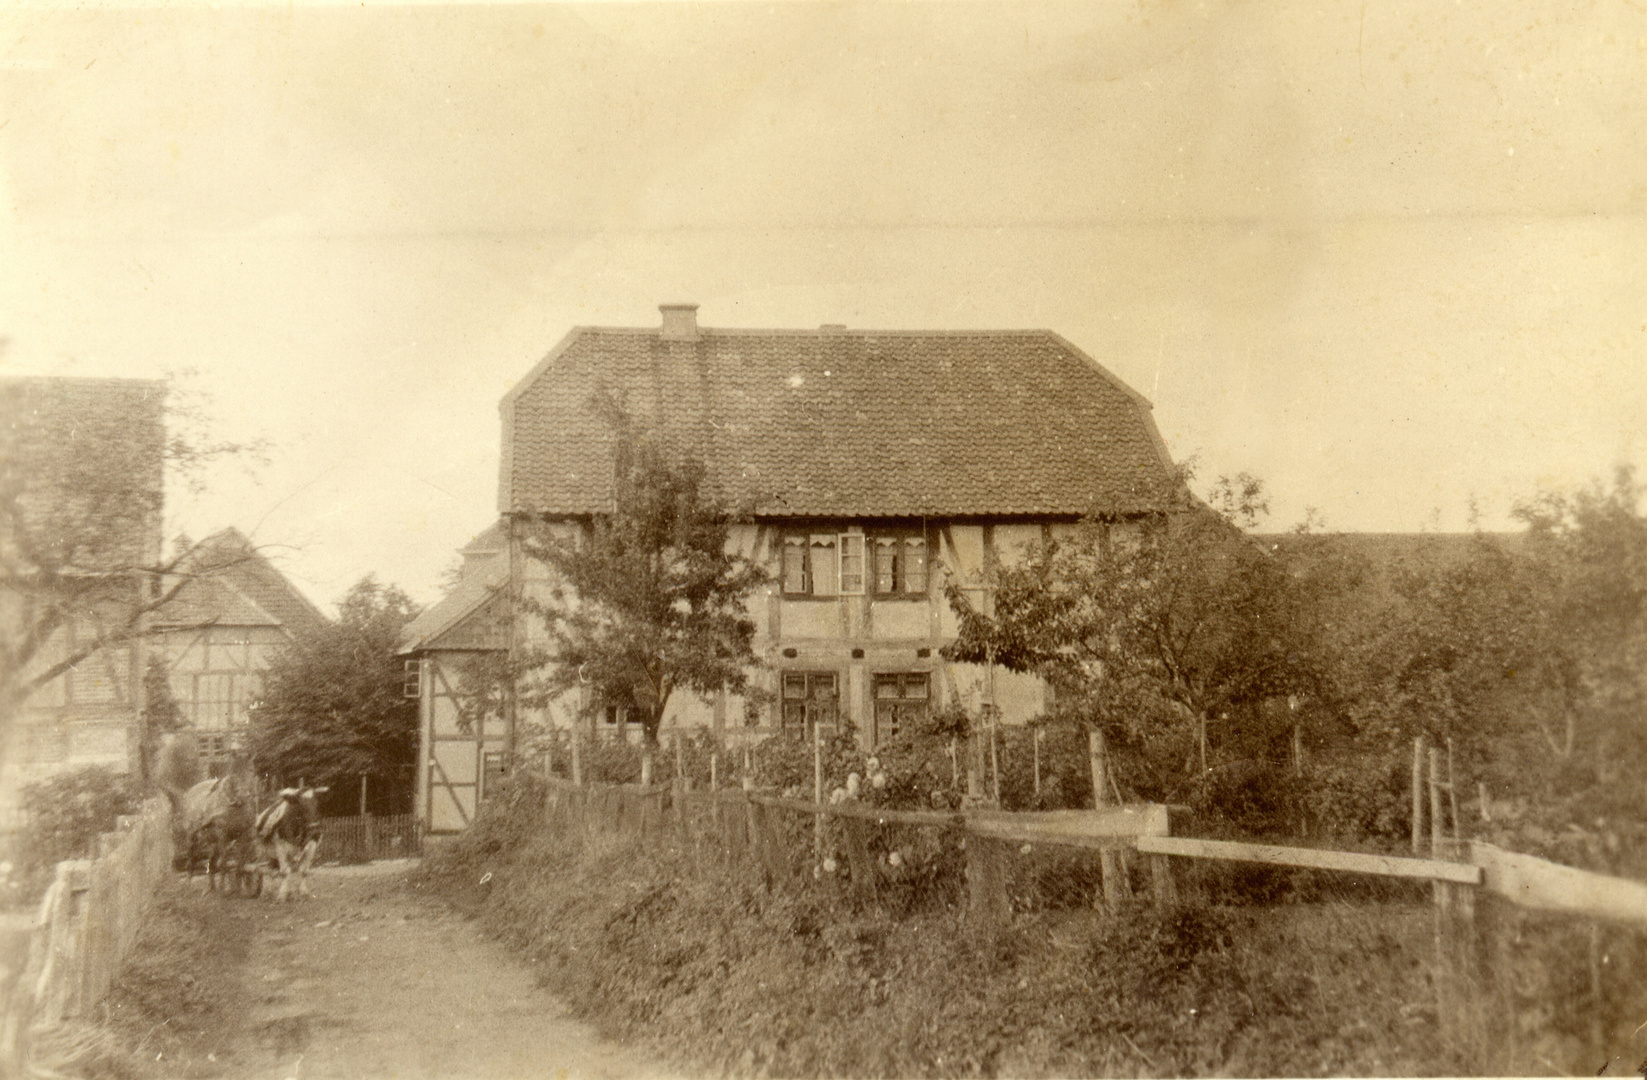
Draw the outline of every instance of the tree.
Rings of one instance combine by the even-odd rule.
[[[171,603],[190,579],[225,568],[209,559],[193,559],[187,574],[177,572],[191,553],[185,548],[165,558],[159,543],[166,482],[199,485],[204,467],[226,457],[256,455],[259,445],[216,440],[207,432],[201,406],[164,381],[41,379],[0,380],[0,632],[0,714],[12,715],[33,693],[100,651],[126,646],[146,634],[155,615]]]
[[[370,574],[352,586],[339,605],[339,619],[300,636],[276,655],[264,677],[264,696],[252,713],[248,735],[252,758],[259,770],[313,783],[336,784],[364,775],[394,777],[415,764],[417,748],[417,702],[403,697],[401,664],[396,653],[403,627],[416,615],[418,608],[398,587],[378,583]]]
[[[577,537],[558,536],[542,522],[524,544],[526,554],[548,566],[553,580],[545,597],[524,596],[522,608],[544,620],[549,647],[525,661],[529,669],[542,672],[538,693],[544,700],[586,685],[596,701],[627,706],[641,720],[648,743],[655,743],[664,712],[675,691],[747,693],[749,669],[760,662],[751,647],[755,629],[744,600],[768,579],[764,569],[727,549],[733,513],[711,496],[701,462],[672,458],[653,435],[639,427],[618,405],[598,400],[593,404],[616,429],[615,498],[611,512],[595,515]]]
[[[140,773],[146,783],[153,774],[152,764],[163,736],[185,726],[185,721],[180,707],[171,691],[166,663],[156,656],[150,656],[144,675],[144,703],[138,738]]]
[[[1156,797],[1165,797],[1184,776],[1205,775],[1217,746],[1270,737],[1266,702],[1317,689],[1319,670],[1307,637],[1309,623],[1299,585],[1280,562],[1243,532],[1265,513],[1262,483],[1246,475],[1217,483],[1209,503],[1178,498],[1178,509],[1138,525],[1135,537],[1099,521],[1085,521],[1073,537],[1034,548],[1022,564],[995,570],[990,614],[976,608],[957,584],[947,590],[961,624],[958,639],[944,650],[946,658],[1041,674],[1055,688],[1056,717],[1101,732],[1131,759],[1133,785]]]
[[[1395,742],[1419,734],[1454,740],[1470,770],[1502,791],[1523,793],[1549,805],[1580,791],[1599,796],[1612,784],[1637,789],[1639,770],[1647,761],[1647,522],[1640,510],[1641,493],[1630,470],[1622,469],[1609,487],[1597,484],[1575,493],[1546,493],[1518,507],[1517,515],[1529,528],[1522,539],[1477,534],[1451,563],[1409,568],[1394,581],[1393,602],[1369,620],[1379,628],[1345,672],[1359,684],[1349,697],[1363,731]]]

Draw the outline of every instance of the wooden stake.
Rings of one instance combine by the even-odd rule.
[[[571,777],[573,785],[579,787],[583,786],[583,773],[581,765],[581,748],[582,736],[581,729],[574,729],[571,734]]]
[[[824,855],[825,816],[821,809],[824,801],[823,788],[822,743],[821,726],[814,723],[814,803],[821,808],[815,816],[815,865],[821,866]]]
[[[678,728],[674,733],[675,772],[684,782],[686,778],[686,772],[684,764],[684,752],[682,735]]]
[[[1103,809],[1108,803],[1109,774],[1107,756],[1107,745],[1101,729],[1093,728],[1088,731],[1089,753],[1095,811]],[[1122,898],[1120,862],[1114,850],[1106,849],[1100,852],[1101,882],[1102,898],[1106,907],[1113,911],[1120,907]]]
[[[1411,781],[1412,790],[1411,841],[1412,850],[1415,856],[1421,853],[1423,829],[1423,783],[1424,737],[1420,735],[1414,739]]]
[[[359,815],[363,820],[367,815],[368,775],[363,773],[361,779],[359,805]]]
[[[1451,816],[1453,840],[1460,840],[1460,822],[1457,802],[1454,763],[1454,742],[1450,736],[1447,740],[1447,779],[1446,783]]]
[[[992,777],[993,799],[997,809],[1000,805],[1001,798],[1000,787],[1000,775],[998,741],[998,724],[995,707],[992,703],[990,707],[990,722],[989,731]]]
[[[1437,859],[1444,858],[1443,811],[1441,797],[1442,791],[1440,749],[1432,747],[1428,751],[1430,802],[1430,857]]]
[[[1043,731],[1038,725],[1033,731],[1032,739],[1033,749],[1033,793],[1037,800],[1041,797],[1041,743]]]
[[[710,791],[714,792],[718,790],[718,760],[719,756],[718,751],[712,751],[710,762]]]

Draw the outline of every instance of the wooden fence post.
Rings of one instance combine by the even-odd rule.
[[[1039,726],[1032,728],[1033,758],[1033,794],[1038,804],[1041,794],[1041,748],[1043,729]]]
[[[1422,848],[1423,824],[1423,786],[1424,736],[1420,735],[1414,739],[1411,778],[1412,801],[1411,824],[1411,845],[1414,856],[1420,855]]]
[[[877,868],[870,854],[864,833],[868,823],[857,817],[844,817],[842,821],[852,879],[851,886],[854,897],[861,903],[874,903],[877,894],[876,881]]]
[[[1094,810],[1102,810],[1109,802],[1108,793],[1109,776],[1106,741],[1102,730],[1095,728],[1088,730],[1089,757],[1093,788]],[[1120,860],[1116,851],[1106,848],[1100,852],[1101,882],[1102,899],[1106,908],[1111,911],[1118,910],[1122,902],[1121,873]]]
[[[673,784],[673,799],[676,810],[676,822],[678,839],[684,854],[692,854],[693,838],[688,819],[689,812],[684,777],[677,775]]]
[[[1010,917],[1010,907],[1006,889],[1005,871],[1002,842],[970,832],[966,836],[966,869],[969,892],[969,915],[975,926],[990,939],[1005,926]]]
[[[1153,900],[1157,908],[1168,909],[1177,905],[1179,901],[1177,887],[1171,858],[1165,855],[1153,854],[1150,858]]]

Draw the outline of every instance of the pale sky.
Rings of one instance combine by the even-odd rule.
[[[698,301],[701,324],[727,327],[1052,328],[1147,395],[1174,457],[1197,457],[1204,478],[1245,469],[1267,479],[1277,528],[1318,507],[1330,527],[1359,530],[1463,529],[1472,498],[1490,529],[1541,487],[1573,487],[1647,454],[1647,8],[1627,0],[1576,2],[1075,4],[823,3],[453,7],[108,8],[64,4],[0,11],[0,359],[0,372],[152,376],[192,367],[224,434],[272,440],[267,467],[218,470],[206,497],[174,499],[170,529],[200,536],[232,523],[268,546],[309,595],[327,605],[369,570],[430,602],[454,551],[495,517],[499,397],[575,324],[655,326],[658,302]]]

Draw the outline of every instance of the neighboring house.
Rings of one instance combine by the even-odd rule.
[[[865,746],[884,740],[946,701],[997,708],[1004,722],[1025,721],[1046,707],[1046,691],[1038,678],[944,662],[939,651],[957,632],[943,586],[952,580],[987,607],[992,566],[1017,559],[1025,546],[1091,517],[1122,533],[1171,508],[1183,489],[1144,398],[1060,336],[1049,331],[721,330],[697,326],[695,305],[665,305],[661,328],[576,328],[503,399],[499,508],[510,532],[513,588],[544,590],[546,570],[524,556],[520,541],[535,520],[570,534],[613,505],[613,433],[587,405],[597,390],[614,396],[679,449],[702,458],[722,498],[755,507],[753,522],[734,526],[733,544],[768,567],[774,583],[750,601],[765,667],[754,676],[768,703],[749,704],[723,694],[710,702],[677,690],[663,724],[803,735],[816,725],[849,722]],[[563,701],[520,720],[554,727],[622,721],[622,705]],[[542,628],[523,616],[514,629],[520,645],[542,644]]]
[[[136,766],[138,719],[144,706],[142,677],[149,612],[159,597],[164,458],[164,383],[150,380],[60,378],[0,378],[0,681],[0,810],[15,806],[20,786],[68,769],[97,763],[124,772]]]
[[[243,746],[250,708],[263,693],[263,676],[275,652],[298,635],[325,625],[326,617],[248,539],[231,526],[194,545],[180,561],[169,581],[178,587],[174,598],[154,615],[150,650],[166,664],[169,687],[187,726],[195,730],[205,766],[218,769]]]
[[[461,830],[472,821],[481,798],[507,773],[515,743],[511,714],[505,706],[498,677],[509,646],[508,567],[508,525],[499,521],[464,547],[458,581],[443,599],[425,610],[405,628],[400,653],[407,658],[405,692],[419,699],[420,771],[415,796],[415,812],[427,831],[439,833]]]

